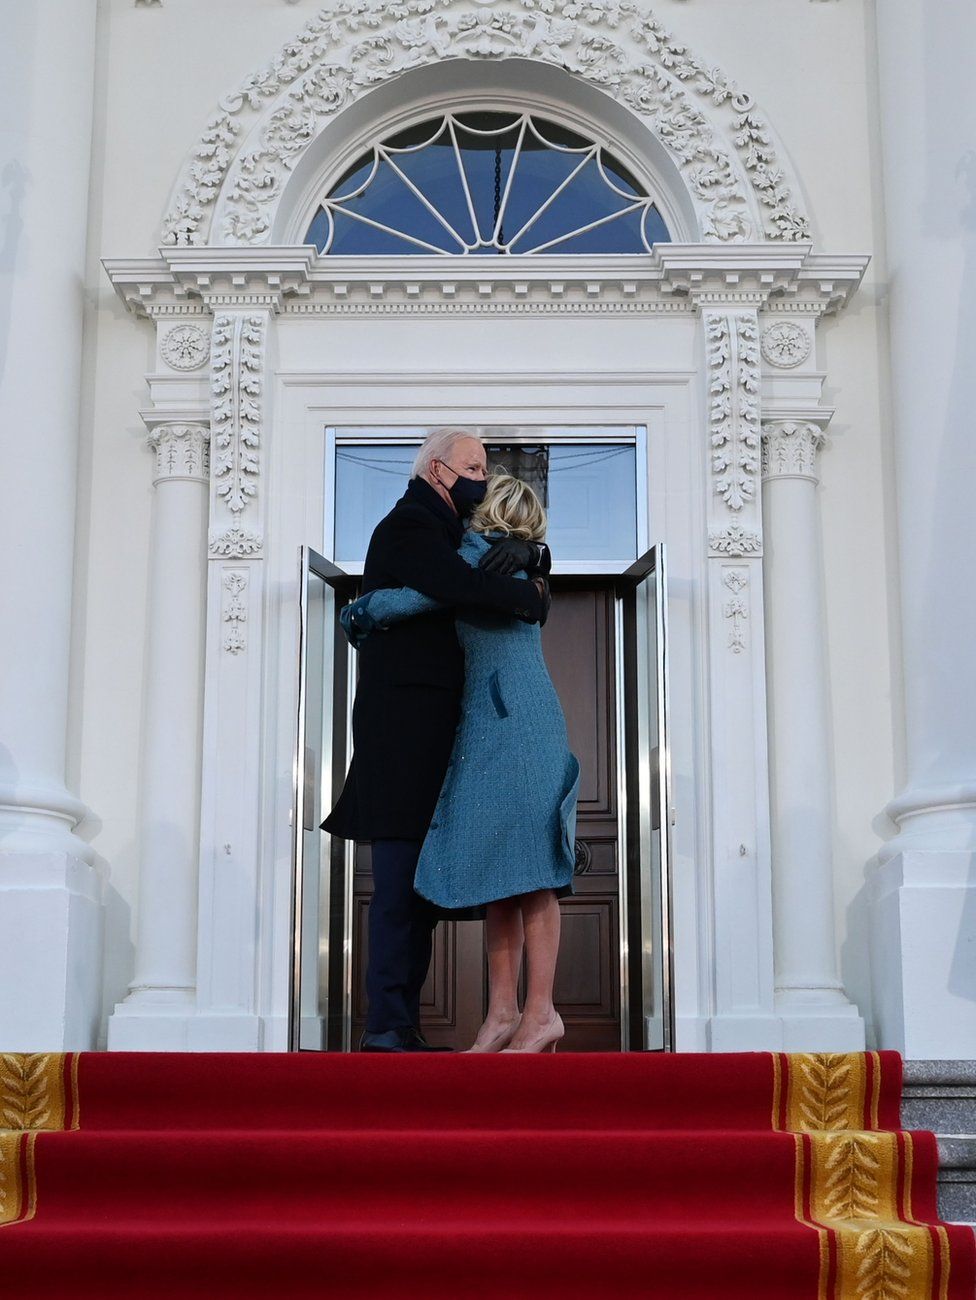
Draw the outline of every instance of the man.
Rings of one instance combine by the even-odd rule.
[[[360,1050],[387,1052],[432,1051],[420,1032],[419,999],[430,961],[437,910],[413,891],[414,870],[448,766],[458,721],[463,679],[463,657],[454,628],[454,608],[483,607],[533,622],[544,622],[549,606],[549,551],[544,545],[511,538],[498,542],[474,570],[457,554],[466,518],[485,495],[487,459],[481,440],[457,428],[431,432],[418,453],[405,494],[374,530],[364,562],[363,591],[408,585],[450,607],[407,621],[365,638],[360,650],[359,681],[353,712],[354,754],[342,793],[322,828],[343,838],[371,841],[374,890],[369,909],[369,954],[366,978],[368,1013]],[[531,573],[530,581],[508,576],[521,568]]]

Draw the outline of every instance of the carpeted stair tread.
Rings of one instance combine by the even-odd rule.
[[[651,1058],[642,1054],[466,1055],[339,1055],[328,1058],[328,1069],[317,1054],[289,1054],[278,1057],[271,1075],[262,1054],[95,1053],[82,1055],[78,1084],[90,1097],[84,1112],[85,1128],[168,1127],[320,1127],[334,1129],[431,1127],[434,1105],[437,1128],[648,1128],[678,1129],[722,1126],[758,1131],[769,1130],[768,1059],[761,1054],[737,1054],[735,1071],[720,1063],[727,1058],[678,1056]]]
[[[674,1228],[618,1227],[598,1218],[591,1224],[551,1222],[545,1232],[513,1224],[494,1229],[472,1224],[454,1229],[361,1225],[355,1230],[268,1225],[258,1237],[248,1226],[222,1233],[179,1225],[118,1233],[109,1228],[87,1230],[80,1243],[65,1235],[63,1247],[72,1251],[61,1267],[65,1297],[117,1295],[128,1300],[183,1300],[226,1295],[238,1300],[272,1296],[293,1300],[330,1295],[395,1300],[436,1295],[458,1300],[612,1297],[616,1300],[656,1297],[666,1300],[718,1300],[718,1295],[747,1295],[753,1300],[796,1300],[810,1293],[805,1281],[816,1271],[816,1241],[803,1226]],[[5,1269],[18,1270],[20,1250],[60,1257],[58,1238],[48,1233],[32,1247],[25,1231],[17,1251],[5,1257]],[[722,1290],[717,1292],[714,1273],[696,1279],[693,1259],[697,1255],[721,1259]],[[79,1287],[77,1279],[97,1271],[118,1290]],[[222,1279],[234,1277],[233,1289],[222,1290]]]
[[[143,1220],[150,1206],[162,1214],[172,1201],[223,1222],[243,1215],[257,1222],[287,1198],[297,1218],[396,1215],[407,1202],[413,1216],[441,1214],[446,1222],[467,1221],[475,1211],[483,1218],[510,1219],[513,1212],[545,1224],[557,1208],[570,1215],[578,1209],[579,1187],[600,1187],[600,1205],[621,1219],[648,1222],[700,1217],[700,1186],[708,1186],[721,1218],[745,1224],[765,1212],[774,1217],[794,1186],[794,1141],[790,1134],[731,1134],[720,1142],[713,1134],[603,1133],[535,1134],[526,1147],[519,1133],[388,1134],[158,1133],[94,1134],[83,1132],[40,1134],[35,1153],[38,1177],[47,1188],[47,1212],[79,1213],[79,1200],[86,1218],[111,1212],[122,1222],[135,1212]],[[528,1154],[513,1176],[513,1159],[521,1149]]]

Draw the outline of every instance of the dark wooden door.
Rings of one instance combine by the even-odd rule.
[[[594,580],[553,581],[553,607],[543,633],[544,653],[565,713],[571,746],[582,766],[578,810],[575,894],[562,900],[562,936],[555,983],[555,1001],[567,1028],[562,1050],[613,1051],[621,1047],[618,820],[614,602],[613,588]],[[431,970],[422,997],[423,1028],[430,1042],[464,1049],[472,1043],[487,1006],[487,966],[482,922],[448,922],[437,926]],[[365,1022],[366,1005],[364,979],[368,951],[366,918],[371,888],[368,843],[356,849],[353,897],[353,1046],[357,1044]]]

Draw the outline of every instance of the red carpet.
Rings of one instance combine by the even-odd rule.
[[[73,1056],[0,1056],[0,1279],[2,1294],[15,1300],[223,1298],[336,1296],[460,1300],[533,1297],[694,1300],[747,1297],[774,1300],[973,1300],[976,1252],[971,1229],[938,1223],[935,1202],[936,1152],[932,1135],[898,1133],[901,1065],[897,1055],[809,1056],[738,1055],[360,1056],[87,1053]]]

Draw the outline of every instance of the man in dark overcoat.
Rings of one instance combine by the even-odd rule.
[[[414,870],[447,770],[458,721],[464,673],[463,655],[455,631],[455,609],[481,607],[533,622],[544,622],[548,609],[549,551],[544,545],[511,538],[497,543],[475,570],[458,555],[466,517],[483,497],[488,466],[482,441],[462,430],[446,429],[431,433],[420,450],[406,492],[373,531],[364,564],[363,591],[408,585],[450,607],[399,623],[365,638],[360,647],[359,680],[353,710],[353,755],[342,793],[322,828],[342,838],[371,841],[374,891],[368,908],[369,950],[366,980],[368,1011],[361,1051],[432,1051],[420,1032],[419,1002],[430,962],[437,909],[413,891]],[[530,574],[529,581],[508,576],[521,568]]]

